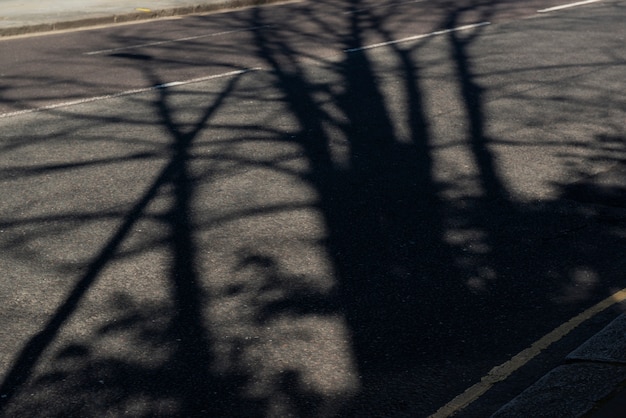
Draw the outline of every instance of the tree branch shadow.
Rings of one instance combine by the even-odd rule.
[[[38,415],[45,409],[50,416],[89,416],[107,413],[136,416],[426,416],[492,368],[592,302],[623,286],[624,196],[624,138],[621,133],[599,134],[589,141],[519,143],[515,132],[496,134],[489,76],[508,75],[515,84],[516,70],[481,69],[478,49],[486,27],[408,43],[394,43],[405,4],[383,10],[357,0],[340,4],[323,2],[295,7],[279,29],[269,9],[258,8],[236,14],[236,28],[274,28],[249,31],[249,42],[237,52],[254,58],[264,70],[255,82],[242,75],[234,76],[210,103],[202,102],[203,92],[178,96],[165,87],[156,89],[150,105],[167,142],[156,151],[131,151],[125,157],[13,167],[0,171],[0,181],[135,161],[165,160],[159,172],[129,210],[36,217],[0,223],[0,229],[18,229],[28,225],[105,218],[119,219],[119,225],[39,331],[26,341],[0,385],[0,415]],[[121,286],[107,302],[106,320],[86,326],[90,331],[55,344],[108,267],[158,249],[165,251],[165,298],[147,301]],[[548,199],[523,199],[507,179],[506,148],[516,145],[548,150],[561,145],[568,159],[573,152],[566,146],[587,147],[608,169],[601,174],[570,170],[579,181],[555,181]],[[487,21],[499,10],[500,1],[433,4],[439,28],[456,28],[470,17]],[[141,51],[116,54],[115,59],[132,59],[151,86],[164,85],[161,75],[145,62],[155,59]],[[165,231],[127,248],[141,222],[163,225]],[[221,120],[219,113],[229,102],[245,108],[252,101],[257,113]],[[116,118],[57,112],[71,120],[112,123]],[[6,246],[25,247],[45,231],[41,229]],[[389,43],[380,54],[364,48],[373,38]],[[438,92],[451,101],[443,115],[435,110]],[[185,95],[203,103],[192,113],[180,97]],[[319,44],[334,45],[344,52],[324,55]],[[97,352],[106,343],[119,350],[119,356]],[[127,121],[143,129],[151,123],[128,116]],[[335,11],[329,18],[319,11],[326,7]],[[193,43],[188,51],[198,52],[203,45]],[[67,393],[68,401],[50,401]],[[585,154],[585,164],[599,163]],[[322,28],[320,40],[310,34]],[[534,317],[550,318],[537,325]],[[21,147],[16,141],[6,151]]]

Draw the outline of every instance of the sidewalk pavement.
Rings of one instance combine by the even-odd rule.
[[[596,418],[626,418],[626,314],[622,314],[597,334],[567,356],[562,364],[551,371],[495,413],[491,418],[520,418],[531,417],[554,418],[579,417]]]
[[[286,0],[130,0],[50,0],[46,1],[22,0],[0,0],[0,37],[14,36],[19,35],[126,22],[215,11],[234,8],[281,2]]]
[[[604,329],[566,357],[563,363],[550,372],[495,413],[492,418],[506,418],[547,417],[561,418],[570,417],[611,418],[626,417],[626,314],[622,314]],[[84,27],[206,12],[286,1],[282,0],[132,0],[59,0],[40,2],[29,0],[0,0],[0,37]]]

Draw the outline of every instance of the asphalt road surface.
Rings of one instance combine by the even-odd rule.
[[[513,2],[355,2],[306,2],[170,20],[0,41],[0,416],[335,416],[374,417],[431,415],[492,370],[574,316],[626,286],[626,202],[625,1],[611,0],[537,13],[560,3],[553,1]],[[586,322],[459,411],[456,416],[488,416],[547,371],[622,310],[618,305]]]

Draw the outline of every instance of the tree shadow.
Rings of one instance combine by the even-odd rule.
[[[2,169],[2,179],[24,179],[133,162],[160,161],[159,170],[128,208],[106,211],[72,210],[62,216],[43,216],[2,222],[0,229],[33,228],[28,235],[2,241],[15,259],[28,260],[32,241],[72,231],[73,223],[115,218],[117,225],[38,332],[26,340],[4,377],[0,389],[0,414],[7,416],[94,416],[102,414],[144,416],[427,416],[490,370],[572,316],[623,285],[625,139],[621,133],[601,134],[581,145],[575,141],[518,143],[518,132],[498,131],[489,79],[501,69],[479,64],[484,27],[396,44],[408,5],[402,2],[383,9],[355,0],[340,5],[328,1],[294,7],[278,26],[271,9],[255,8],[232,16],[236,28],[273,28],[248,31],[248,42],[238,52],[254,59],[264,71],[232,74],[215,94],[192,88],[178,93],[163,87],[155,88],[148,102],[155,120],[128,115],[112,116],[57,110],[58,117],[108,126],[116,121],[142,130],[155,123],[161,133],[154,149],[135,149],[119,156]],[[546,198],[522,198],[505,162],[514,147],[565,150],[559,159],[578,158],[582,169],[567,168],[576,181],[556,180]],[[488,21],[498,9],[499,2],[443,2],[432,6],[437,29],[453,29],[469,21]],[[110,269],[149,285],[132,286],[116,280],[101,316],[73,329],[73,321]],[[153,52],[116,52],[112,59],[131,59],[151,86],[165,86]],[[366,48],[372,41],[389,43],[380,54]],[[148,271],[114,270],[139,261]],[[450,101],[438,115],[438,92]],[[23,147],[24,143],[7,141],[7,153]],[[163,264],[156,274],[149,272],[153,260]],[[58,137],[81,135],[79,130],[59,132]],[[587,175],[596,162],[607,170]],[[518,72],[510,68],[506,74],[514,85]],[[147,141],[130,134],[129,145]],[[344,51],[338,54],[322,48],[329,45]],[[194,40],[188,51],[203,50]],[[139,232],[153,228],[156,232],[144,237]],[[579,157],[569,147],[588,152]]]
[[[149,342],[155,345],[163,344],[171,347],[169,358],[157,369],[142,368],[118,359],[89,361],[89,347],[78,344],[63,348],[56,358],[62,363],[70,362],[71,372],[53,372],[43,376],[35,382],[35,387],[52,387],[58,396],[65,390],[76,392],[86,401],[71,405],[54,405],[49,409],[42,403],[27,404],[25,410],[9,411],[8,415],[16,413],[34,416],[47,409],[46,416],[87,416],[98,414],[98,410],[85,409],[85,404],[96,402],[100,408],[106,408],[144,394],[174,401],[175,407],[170,406],[161,411],[145,411],[142,415],[173,415],[196,416],[216,413],[229,396],[228,391],[237,379],[234,375],[222,380],[209,376],[206,368],[197,366],[211,364],[210,349],[210,338],[202,322],[202,310],[205,297],[198,283],[193,226],[190,205],[193,195],[194,181],[189,171],[190,151],[194,140],[235,87],[240,77],[235,77],[189,129],[173,120],[169,107],[167,92],[163,89],[156,90],[160,94],[153,104],[162,126],[172,139],[167,152],[169,160],[143,195],[123,217],[117,230],[85,269],[85,274],[78,280],[69,294],[38,333],[29,339],[18,355],[3,381],[1,387],[0,410],[4,410],[32,376],[35,369],[43,354],[58,337],[61,330],[74,314],[107,265],[118,258],[123,244],[157,198],[165,189],[172,199],[171,208],[159,216],[159,220],[169,231],[163,239],[172,254],[169,275],[171,291],[170,309],[166,312],[161,308],[156,316],[164,327],[150,333]],[[145,324],[137,318],[122,318],[122,328],[146,334]],[[66,164],[55,167],[39,167],[30,170],[33,175],[81,168],[76,164]],[[105,160],[86,164],[90,166],[124,162],[119,160],[109,162]],[[215,399],[206,398],[209,393],[223,393]],[[105,327],[99,333],[106,334],[111,330]],[[232,410],[231,403],[226,401],[228,411]],[[69,218],[76,218],[76,214],[70,214]],[[65,378],[73,372],[72,379]],[[162,84],[154,79],[154,85]],[[57,389],[55,383],[62,383]]]

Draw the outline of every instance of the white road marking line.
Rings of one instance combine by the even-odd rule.
[[[158,90],[178,86],[207,81],[215,79],[238,75],[253,71],[258,71],[262,69],[257,67],[240,70],[237,70],[219,74],[181,81],[170,82],[144,88],[134,89],[106,95],[92,97],[48,105],[36,108],[4,113],[0,113],[0,119],[34,113],[66,107],[106,100]]]
[[[413,1],[397,2],[391,3],[383,5],[372,6],[370,7],[353,10],[342,12],[342,14],[352,14],[359,13],[365,11],[374,9],[390,7],[394,6],[407,4],[424,2],[426,0],[411,0]]]
[[[249,28],[226,31],[212,33],[208,34],[179,38],[170,40],[158,41],[115,48],[93,51],[83,53],[83,55],[98,55],[139,48],[145,47],[162,45],[171,43],[182,42],[199,39],[226,35],[234,33],[257,30],[263,28],[271,27],[273,25],[263,25]]]
[[[418,35],[391,41],[368,45],[366,46],[355,48],[344,49],[344,52],[349,53],[361,51],[380,47],[389,45],[411,41],[440,35],[449,33],[459,31],[485,26],[490,24],[490,22],[480,22],[482,23],[472,24],[454,28],[437,31],[425,34]]]
[[[494,386],[495,384],[503,381],[516,371],[538,355],[552,344],[565,336],[575,328],[585,321],[589,319],[615,304],[622,302],[626,300],[626,288],[624,288],[576,316],[571,319],[549,333],[534,343],[528,348],[519,353],[506,362],[490,370],[485,376],[481,378],[480,382],[472,386],[445,405],[428,418],[441,418],[448,417],[466,407],[476,400]]]
[[[548,8],[539,10],[536,11],[539,13],[545,13],[558,10],[574,7],[581,5],[585,5],[587,4],[594,3],[602,1],[603,0],[586,0],[578,2],[572,3],[571,3],[553,7]]]

